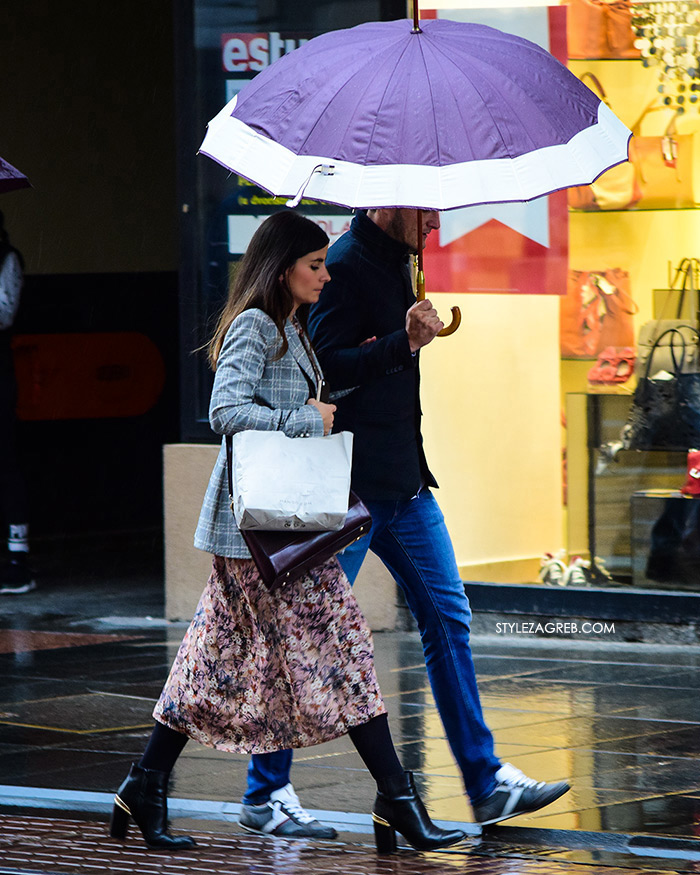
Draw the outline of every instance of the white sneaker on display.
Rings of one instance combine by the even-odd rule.
[[[590,565],[589,561],[585,560],[581,557],[577,556],[572,559],[566,571],[563,585],[568,586],[590,586],[592,581]]]
[[[539,578],[542,583],[550,585],[565,585],[565,579],[567,570],[567,566],[565,560],[565,551],[562,549],[555,554],[547,553],[542,557],[539,574]]]

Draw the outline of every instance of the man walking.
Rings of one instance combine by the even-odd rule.
[[[430,488],[438,486],[427,465],[420,432],[419,353],[444,327],[430,301],[415,302],[408,259],[440,224],[437,211],[423,211],[420,233],[415,209],[380,209],[357,213],[349,230],[330,249],[326,263],[332,278],[309,314],[309,329],[336,407],[335,431],[350,430],[354,435],[352,487],[372,512],[372,531],[338,557],[352,583],[369,548],[381,559],[401,588],[420,631],[429,679],[450,747],[460,769],[476,820],[484,826],[539,809],[555,800],[570,788],[566,781],[548,784],[530,779],[514,767],[495,758],[492,734],[484,722],[469,641],[471,612],[444,519]],[[290,751],[254,757],[249,770],[249,788],[260,794],[285,786],[289,780]],[[313,820],[304,834],[316,835],[327,828]]]
[[[509,764],[502,765],[494,755],[492,734],[484,722],[469,642],[471,613],[443,516],[430,488],[437,485],[425,458],[420,429],[419,350],[433,340],[444,326],[429,301],[415,302],[408,261],[410,254],[425,246],[428,235],[440,225],[438,212],[423,211],[420,233],[415,209],[379,209],[357,214],[346,234],[330,249],[327,264],[331,277],[319,302],[312,308],[308,327],[331,390],[339,393],[334,429],[354,432],[353,488],[368,506],[373,518],[372,531],[338,557],[351,582],[355,579],[368,548],[375,552],[398,582],[420,630],[431,687],[452,750],[458,764],[478,822],[488,824],[544,807],[569,789],[565,782],[546,784],[529,779]]]

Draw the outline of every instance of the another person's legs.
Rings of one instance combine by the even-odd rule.
[[[466,789],[472,801],[478,802],[494,790],[496,783],[494,776],[501,764],[493,753],[493,738],[483,718],[469,641],[471,611],[457,567],[451,542],[437,503],[428,490],[423,490],[414,500],[399,502],[368,502],[374,523],[370,536],[372,549],[387,567],[403,590],[409,607],[417,622],[423,643],[428,674],[447,737],[463,776]],[[357,556],[348,551],[338,557],[350,580]]]
[[[292,750],[284,750],[269,753],[252,755],[247,772],[247,789],[243,798],[239,824],[249,831],[269,835],[292,837],[334,838],[338,835],[335,829],[322,824],[302,807],[290,780],[290,772],[292,761]]]
[[[429,490],[425,489],[415,499],[405,502],[368,502],[374,523],[370,536],[372,549],[386,565],[404,592],[408,605],[417,621],[423,644],[429,679],[450,746],[462,772],[465,786],[479,821],[488,824],[547,804],[569,789],[565,782],[549,785],[533,781],[508,764],[502,765],[494,754],[492,734],[484,722],[469,641],[471,612],[442,513]],[[338,557],[349,575],[353,572],[356,555]]]
[[[381,714],[358,726],[350,729],[348,734],[365,765],[377,784],[377,795],[374,806],[373,817],[377,847],[381,853],[391,853],[396,848],[395,831],[401,832],[413,847],[419,850],[428,850],[446,847],[462,840],[465,834],[459,830],[443,830],[433,824],[416,790],[412,774],[404,771],[393,744],[386,714]],[[252,831],[281,836],[325,838],[320,830],[330,830],[335,837],[335,831],[314,821],[320,829],[310,832],[306,820],[310,815],[302,809],[290,784],[272,791],[268,801],[257,805],[247,805],[239,820],[239,824]],[[269,754],[257,755],[252,759],[248,775],[248,793],[251,793],[251,783],[276,781],[277,770],[289,769],[292,757],[291,751],[282,751]],[[271,766],[273,771],[263,771]]]
[[[0,378],[0,518],[5,521],[7,536],[7,553],[0,569],[0,594],[23,594],[36,588],[36,583],[29,565],[29,553],[28,530],[29,508],[26,485],[20,467],[16,444],[16,418],[15,414],[16,390],[13,372]]]
[[[252,755],[247,769],[247,790],[241,802],[248,805],[258,805],[268,801],[272,792],[280,789],[289,783],[292,760],[292,750],[284,750],[269,753]]]

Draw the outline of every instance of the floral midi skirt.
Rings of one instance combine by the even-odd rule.
[[[263,583],[252,560],[213,557],[213,569],[153,714],[157,721],[205,745],[232,752],[257,753],[309,746],[332,739],[386,711],[375,673],[371,632],[339,564],[334,557],[297,581],[270,592]]]

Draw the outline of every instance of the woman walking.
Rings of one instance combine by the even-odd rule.
[[[225,445],[224,441],[207,488],[194,545],[213,554],[212,572],[153,714],[157,722],[140,763],[133,765],[115,798],[110,834],[124,839],[130,815],[138,825],[149,847],[176,850],[195,846],[191,836],[172,837],[167,831],[167,785],[170,772],[189,737],[213,748],[242,753],[265,753],[318,744],[347,733],[378,785],[373,814],[378,851],[392,852],[397,830],[418,850],[438,849],[458,842],[465,836],[460,830],[442,830],[432,823],[417,793],[411,773],[404,771],[394,748],[374,667],[371,634],[338,561],[333,557],[298,580],[270,592],[263,584],[229,507]],[[315,399],[323,376],[303,328],[298,308],[317,301],[329,276],[325,265],[328,237],[316,224],[290,210],[271,215],[256,231],[235,275],[229,297],[208,350],[215,377],[209,416],[215,432],[226,435],[245,430],[280,430],[292,438],[330,434],[335,406]],[[272,818],[269,829],[249,828],[272,833],[274,829],[275,808],[282,819],[306,816],[289,784],[272,806],[261,806]]]

